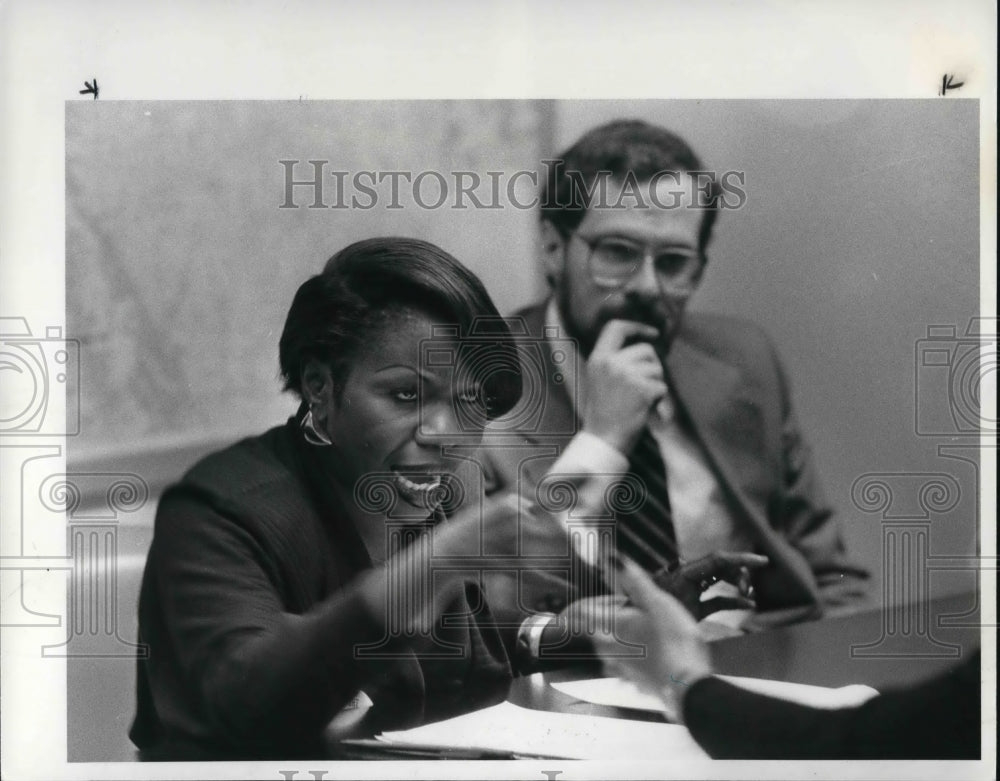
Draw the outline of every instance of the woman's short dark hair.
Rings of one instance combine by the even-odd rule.
[[[639,120],[615,120],[592,129],[548,165],[541,193],[541,219],[550,223],[564,238],[573,232],[584,219],[588,206],[586,193],[592,190],[599,174],[606,172],[614,179],[619,181],[630,175],[639,183],[647,182],[661,172],[687,173],[704,170],[701,160],[685,140],[664,128]],[[699,250],[704,258],[717,215],[721,188],[714,180],[709,183],[709,205],[704,211],[699,237]]]
[[[489,403],[488,417],[492,419],[509,411],[520,398],[522,383],[516,347],[510,331],[478,277],[447,252],[428,242],[409,238],[385,237],[359,241],[341,250],[327,262],[322,273],[301,284],[290,307],[279,345],[280,368],[285,388],[302,396],[301,382],[304,368],[313,359],[329,367],[337,390],[341,389],[359,349],[373,333],[401,310],[421,311],[456,329],[457,339],[472,337],[488,342],[494,369],[477,367]]]

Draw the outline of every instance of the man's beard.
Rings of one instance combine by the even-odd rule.
[[[655,340],[642,338],[635,341],[651,341],[661,354],[665,354],[680,324],[686,300],[666,296],[653,301],[631,296],[627,297],[623,304],[613,307],[601,308],[593,324],[588,328],[578,323],[572,315],[573,310],[570,304],[568,292],[564,286],[560,292],[558,302],[561,314],[569,337],[577,340],[581,354],[588,358],[607,322],[617,319],[631,321],[649,325],[657,329],[659,335]]]

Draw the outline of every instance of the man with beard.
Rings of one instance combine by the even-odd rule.
[[[529,666],[542,657],[572,656],[563,631],[582,622],[552,620],[593,609],[593,601],[573,602],[610,589],[606,539],[646,569],[697,616],[738,631],[812,619],[858,605],[865,598],[866,571],[848,561],[839,527],[820,490],[809,449],[799,431],[783,372],[770,341],[755,325],[729,317],[684,312],[703,276],[721,192],[690,147],[672,132],[640,121],[616,121],[590,131],[549,166],[541,198],[542,248],[550,298],[518,313],[530,339],[543,340],[533,368],[537,387],[521,403],[541,405],[541,415],[512,438],[508,429],[483,450],[487,492],[496,498],[519,493],[523,509],[535,506],[561,513],[574,540],[573,563],[564,569],[531,566],[516,582],[494,584],[490,606],[509,601],[532,613],[519,630],[520,645]]]

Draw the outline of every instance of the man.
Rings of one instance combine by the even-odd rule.
[[[523,403],[542,404],[540,417],[513,447],[509,436],[484,449],[487,491],[496,497],[516,493],[539,504],[560,485],[574,493],[577,506],[562,515],[580,528],[611,517],[615,543],[701,618],[717,607],[756,605],[753,614],[725,612],[726,621],[748,630],[817,617],[862,601],[867,573],[847,560],[839,528],[820,490],[810,452],[799,431],[782,368],[767,337],[754,325],[728,317],[685,313],[686,304],[702,280],[719,198],[718,186],[707,183],[700,160],[682,139],[662,128],[637,121],[617,121],[591,130],[550,166],[541,201],[543,255],[550,298],[518,313],[531,337],[546,339],[542,360],[527,368],[541,388]],[[522,641],[536,653],[551,616],[595,588],[567,581],[559,573],[524,572],[515,599],[536,615],[522,625]],[[642,486],[643,507],[618,507],[619,512],[594,512],[594,502],[607,501],[609,483],[618,477]],[[555,334],[569,335],[579,348],[556,338]],[[591,544],[591,563],[602,557]]]

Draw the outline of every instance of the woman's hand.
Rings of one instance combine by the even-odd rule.
[[[632,680],[644,690],[661,697],[669,714],[678,720],[682,719],[682,701],[687,687],[712,673],[707,647],[700,637],[697,623],[689,611],[675,598],[661,590],[638,565],[626,559],[619,574],[619,582],[632,604],[615,610],[611,632],[595,633],[593,641],[608,671]]]
[[[517,559],[526,554],[531,557],[568,558],[570,554],[569,538],[559,520],[545,512],[531,510],[523,499],[510,495],[501,500],[488,501],[481,507],[467,507],[435,527],[387,560],[384,566],[366,574],[362,590],[369,608],[378,618],[391,615],[397,624],[402,621],[407,630],[424,631],[476,569],[476,560],[484,556]],[[513,578],[509,584],[509,598],[516,605],[517,590],[524,579]],[[530,557],[523,565],[530,575],[538,568]],[[488,578],[497,575],[484,570]],[[438,563],[443,558],[451,561]]]
[[[435,528],[433,534],[435,556],[470,557],[488,556],[515,557],[525,556],[534,557],[562,558],[570,555],[569,539],[564,526],[555,516],[538,508],[525,498],[512,494],[499,498],[488,498],[481,507],[467,507]]]

